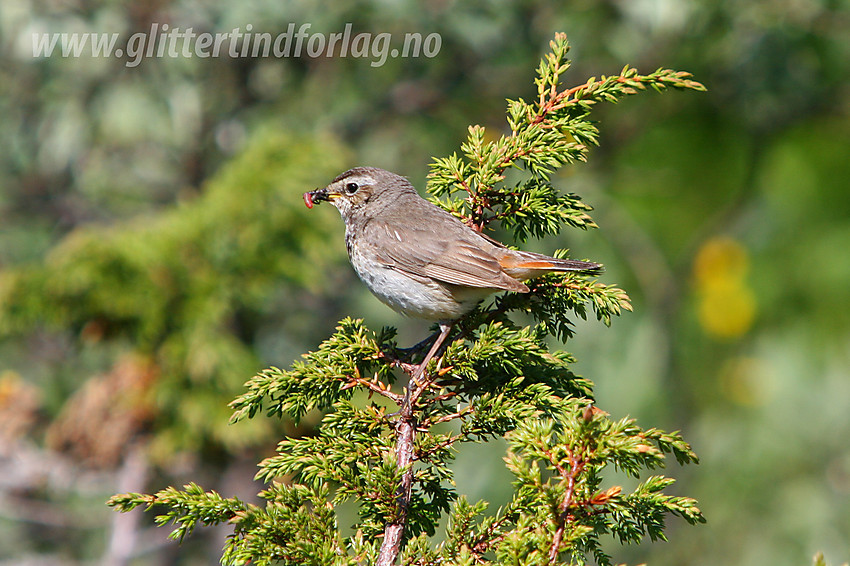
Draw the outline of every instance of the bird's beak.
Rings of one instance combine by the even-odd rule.
[[[314,204],[324,201],[332,202],[341,196],[340,192],[333,191],[326,187],[324,188],[304,193],[303,196],[305,203],[308,208],[312,208]]]

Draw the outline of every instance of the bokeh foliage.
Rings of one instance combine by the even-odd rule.
[[[331,140],[295,140],[279,133],[259,135],[205,187],[203,193],[164,213],[143,215],[119,226],[80,226],[53,248],[40,265],[5,270],[0,295],[0,333],[7,338],[40,329],[79,336],[84,343],[119,342],[154,362],[157,374],[145,395],[150,405],[156,456],[162,459],[182,450],[204,451],[211,445],[233,450],[258,440],[251,427],[238,431],[226,426],[229,412],[220,400],[236,394],[244,380],[238,371],[253,372],[258,362],[252,343],[258,320],[271,315],[269,304],[282,294],[306,296],[306,289],[318,294],[327,289],[334,254],[326,252],[326,234],[316,217],[305,214],[306,209],[290,206],[305,185],[314,184],[342,167],[344,151]]]

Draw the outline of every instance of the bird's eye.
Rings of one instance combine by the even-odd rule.
[[[356,183],[352,182],[346,184],[345,188],[345,192],[349,195],[353,195],[354,194],[358,191],[359,187],[360,186]]]

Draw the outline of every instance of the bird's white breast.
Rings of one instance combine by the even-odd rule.
[[[459,318],[471,310],[476,304],[494,290],[463,287],[442,283],[431,279],[410,274],[393,268],[380,261],[361,246],[354,245],[351,235],[347,233],[346,238],[350,261],[358,276],[378,299],[398,312],[408,316],[436,321],[451,321]]]

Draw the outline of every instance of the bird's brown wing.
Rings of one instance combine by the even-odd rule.
[[[495,257],[485,247],[490,248],[489,244],[459,222],[455,225],[440,222],[441,232],[436,232],[427,226],[419,227],[406,224],[391,224],[373,219],[367,226],[371,242],[381,241],[385,244],[373,248],[376,258],[389,267],[417,276],[430,278],[450,284],[470,287],[500,289],[527,292],[528,288],[522,283],[506,274]]]

